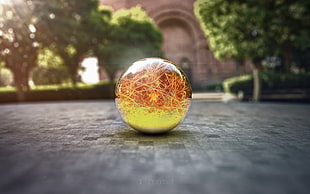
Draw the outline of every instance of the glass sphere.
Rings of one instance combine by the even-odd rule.
[[[171,62],[164,59],[156,58],[146,58],[135,62],[125,71],[118,81],[115,92],[116,96],[116,105],[124,121],[130,126],[138,131],[145,133],[160,133],[167,132],[175,127],[183,120],[187,113],[190,105],[190,101],[192,93],[190,84],[184,72],[177,66]]]

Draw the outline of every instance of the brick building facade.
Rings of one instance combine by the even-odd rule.
[[[100,0],[101,4],[109,6],[116,10],[124,8],[129,8],[140,5],[154,21],[155,23],[160,29],[163,34],[163,40],[164,38],[162,49],[164,52],[165,58],[174,62],[182,67],[189,76],[192,83],[196,86],[200,86],[211,81],[220,81],[229,76],[240,73],[240,71],[249,71],[249,65],[242,69],[237,66],[234,61],[221,61],[217,60],[209,49],[207,41],[198,21],[194,14],[193,7],[195,0],[113,0]]]

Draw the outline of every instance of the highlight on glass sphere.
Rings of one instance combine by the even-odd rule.
[[[167,60],[159,58],[146,58],[135,62],[127,69],[120,78],[116,86],[115,95],[116,93],[116,105],[124,121],[130,126],[140,132],[154,134],[167,132],[176,127],[185,117],[189,109],[192,92],[188,79],[180,67]]]

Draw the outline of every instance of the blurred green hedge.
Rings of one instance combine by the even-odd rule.
[[[34,69],[32,73],[32,79],[35,85],[45,85],[56,84],[60,84],[69,78],[68,74],[65,69],[62,69],[53,67],[49,67],[39,66]]]
[[[102,83],[86,87],[80,87],[75,88],[71,87],[62,88],[48,89],[34,89],[26,92],[26,102],[41,101],[54,101],[73,100],[77,100],[100,99],[114,99],[114,91],[115,85],[113,84]],[[0,91],[0,103],[13,102],[17,102],[16,91]]]
[[[253,76],[250,74],[246,74],[248,75],[244,75],[236,77],[229,78],[224,80],[222,84],[223,88],[226,94],[227,93],[232,93],[236,94],[240,91],[249,91],[253,90]]]
[[[222,82],[204,82],[199,85],[195,84],[197,85],[192,85],[192,87],[193,91],[198,92],[204,91],[205,92],[221,92],[223,91]]]
[[[0,67],[0,87],[4,87],[7,86],[12,85],[13,81],[13,76],[11,72],[10,71],[10,70],[3,68]]]
[[[289,73],[283,73],[265,72],[261,72],[260,77],[261,75],[262,81],[262,89],[263,91],[270,90],[290,90],[297,89],[310,90],[310,73],[297,74]],[[252,74],[248,74],[246,75],[229,78],[223,81],[223,85],[224,91],[228,93],[232,93],[236,94],[240,91],[242,91],[246,93],[252,93],[253,89],[253,76]]]

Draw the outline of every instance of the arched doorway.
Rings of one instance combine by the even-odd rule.
[[[165,56],[167,59],[172,61],[181,66],[182,63],[187,63],[187,65],[190,65],[192,61],[193,63],[195,60],[195,42],[194,37],[191,31],[189,26],[183,21],[177,18],[170,18],[160,22],[158,25],[163,34],[163,44],[162,49],[165,54]]]
[[[203,32],[191,8],[175,2],[172,2],[165,5],[152,10],[149,12],[151,17],[153,18],[156,24],[160,29],[163,35],[163,44],[162,49],[164,52],[166,58],[174,62],[180,66],[186,58],[190,67],[187,71],[188,75],[191,80],[192,85],[196,85],[200,83],[205,77],[207,69],[211,60],[208,58],[212,57],[209,50],[208,51],[207,42]]]

